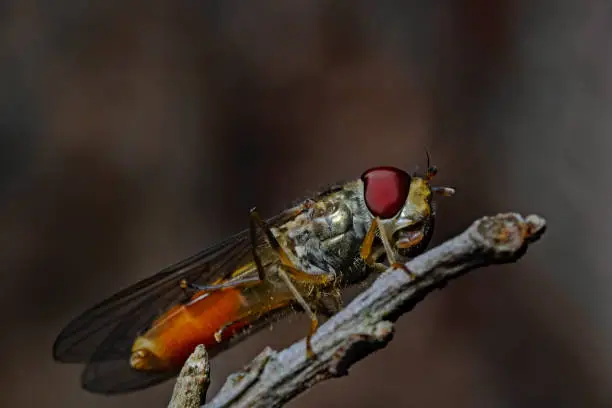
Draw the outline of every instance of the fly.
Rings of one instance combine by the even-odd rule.
[[[387,166],[368,169],[360,178],[335,186],[265,221],[255,209],[251,210],[249,228],[113,295],[72,320],[59,334],[53,348],[54,359],[61,362],[86,364],[81,379],[83,388],[94,393],[111,394],[130,392],[155,385],[176,375],[197,344],[204,344],[211,358],[255,331],[296,310],[306,313],[311,321],[305,352],[312,357],[311,337],[317,329],[320,316],[330,316],[341,309],[341,289],[362,282],[374,273],[385,270],[387,264],[403,267],[400,262],[424,251],[432,237],[435,217],[432,195],[452,196],[453,188],[431,186],[430,181],[438,171],[429,164],[425,175],[410,175],[403,170]]]

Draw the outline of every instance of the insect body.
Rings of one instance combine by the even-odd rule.
[[[69,323],[59,335],[54,346],[54,356],[57,361],[86,364],[82,377],[82,386],[89,391],[108,394],[132,391],[153,385],[176,375],[189,355],[198,344],[204,344],[211,358],[255,330],[267,326],[271,321],[297,309],[307,313],[312,323],[306,343],[306,353],[313,355],[310,338],[318,326],[318,315],[331,315],[341,308],[340,290],[385,269],[386,263],[404,267],[398,261],[415,256],[424,250],[432,235],[435,216],[432,200],[433,194],[449,196],[455,191],[447,187],[433,187],[429,184],[437,169],[428,166],[427,174],[414,177],[394,167],[379,167],[368,170],[360,178],[329,189],[274,217],[264,221],[254,209],[250,214],[250,228],[127,288],[90,309]]]

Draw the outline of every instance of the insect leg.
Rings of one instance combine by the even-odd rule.
[[[232,321],[229,323],[224,324],[223,326],[214,333],[214,337],[217,343],[220,343],[223,339],[223,335],[225,330],[226,330],[233,325],[239,322],[241,320],[236,320]]]
[[[238,280],[230,281],[215,285],[200,285],[186,282],[185,280],[181,281],[181,287],[185,289],[187,288],[194,289],[200,291],[205,291],[210,292],[227,288],[231,288],[249,286],[253,286],[258,284],[262,282],[258,277],[248,277]]]
[[[314,357],[314,353],[312,349],[311,338],[316,331],[319,325],[317,316],[312,310],[310,306],[292,282],[289,274],[304,282],[315,284],[321,284],[322,280],[325,284],[330,279],[329,275],[321,275],[309,274],[296,268],[264,220],[260,217],[255,208],[251,209],[251,220],[259,226],[264,232],[271,247],[276,250],[279,255],[281,262],[281,267],[278,271],[279,275],[298,303],[311,320],[311,324],[309,333],[306,339],[306,349],[308,357]]]
[[[360,248],[360,256],[366,263],[371,264],[373,261],[371,257],[373,246],[374,239],[376,238],[377,222],[377,218],[374,218],[371,223],[368,231],[365,236]]]
[[[373,244],[376,237],[376,233],[378,229],[378,218],[374,218],[366,235],[361,245],[360,252],[360,256],[364,261],[367,265],[381,272],[385,271],[387,267],[383,264],[375,261],[373,250]]]
[[[283,264],[295,268],[295,267],[278,241],[265,221],[260,216],[254,207],[250,212],[250,224],[251,238],[253,245],[253,251],[255,251],[256,245],[256,227],[258,226],[264,233],[269,244],[278,254],[282,263]],[[260,264],[261,263],[256,261],[259,270]]]
[[[388,236],[387,235],[386,230],[378,218],[376,216],[377,226],[378,224],[378,229],[380,233],[380,237],[383,243],[390,265],[394,268],[402,269],[408,274],[411,279],[415,278],[414,274],[402,263],[396,262],[393,251],[389,242]]]
[[[260,216],[254,207],[250,212],[251,220],[251,234],[253,242],[255,242],[256,236],[255,226],[259,226],[263,230],[270,245],[278,254],[282,263],[285,267],[285,271],[293,278],[301,282],[316,285],[324,285],[332,282],[335,278],[335,274],[331,273],[324,273],[316,274],[303,271],[297,268],[290,259],[287,254],[278,241],[265,221]],[[256,256],[256,263],[259,269],[260,262]]]
[[[284,268],[290,268],[284,265],[280,265],[281,267],[278,271],[280,277],[282,278],[296,300],[300,305],[311,320],[311,325],[309,333],[306,340],[307,354],[310,357],[314,357],[314,353],[312,349],[311,338],[318,327],[318,319],[315,312],[313,312],[310,306],[294,286]],[[263,282],[257,278],[252,278],[250,279],[244,279],[239,281],[229,282],[225,284],[205,286],[201,286],[191,285],[203,290],[217,290],[222,288],[257,284]],[[215,338],[219,343],[222,339],[223,332],[229,327],[247,317],[250,316],[250,311],[243,316],[229,323],[222,326],[215,334]]]
[[[376,236],[376,231],[378,231],[390,265],[395,268],[403,269],[411,278],[414,278],[414,274],[406,268],[404,264],[396,262],[393,250],[392,250],[386,231],[379,218],[377,217],[373,219],[369,229],[361,245],[360,254],[361,258],[370,266],[382,271],[386,270],[383,264],[375,262],[372,256],[373,243]]]
[[[396,264],[395,256],[392,249],[383,224],[381,223],[379,218],[377,216],[375,219],[383,246],[385,249],[386,254],[390,264]]]
[[[256,212],[255,208],[252,208],[250,213],[249,222],[249,227],[251,243],[252,256],[256,265],[258,274],[260,280],[264,280],[265,276],[265,272],[260,258],[257,252],[257,218],[258,216]],[[269,231],[269,228],[262,228],[266,234],[266,237],[272,247],[272,241],[270,241],[270,236],[268,236],[267,231]],[[261,220],[264,226],[266,223]],[[270,233],[270,234],[274,240],[274,236]]]
[[[250,321],[255,321],[264,315],[275,310],[283,309],[282,308],[289,305],[289,302],[277,304],[271,303],[263,307],[258,310],[249,308],[250,309],[246,310],[232,321],[221,326],[214,334],[215,340],[219,343],[223,341],[223,336],[226,330],[237,324],[241,323],[248,319]]]
[[[213,291],[230,287],[255,285],[265,280],[265,271],[260,257],[257,251],[257,227],[259,226],[264,232],[271,246],[278,251],[280,246],[267,225],[259,216],[254,207],[251,211],[249,221],[249,229],[251,244],[252,257],[256,267],[257,273],[257,277],[251,277],[233,281],[226,282],[216,285],[200,285],[189,283],[185,280],[181,280],[180,285],[183,290],[190,289],[205,291]]]
[[[313,311],[308,303],[296,288],[286,272],[285,271],[286,265],[281,265],[281,268],[279,268],[279,275],[292,293],[295,299],[302,308],[311,320],[311,324],[309,333],[306,339],[306,348],[307,356],[310,358],[314,357],[314,351],[312,350],[311,339],[317,329],[319,325],[318,319],[315,312]]]

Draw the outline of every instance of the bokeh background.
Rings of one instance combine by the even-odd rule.
[[[0,405],[4,407],[164,407],[170,397],[172,382],[124,397],[100,397],[79,388],[80,367],[53,363],[50,350],[56,334],[70,318],[111,293],[246,226],[248,209],[256,205],[267,217],[318,186],[356,176],[371,165],[392,164],[412,171],[425,166],[425,147],[441,170],[437,182],[457,187],[456,197],[440,200],[435,244],[463,230],[477,217],[508,210],[544,215],[550,223],[547,235],[516,265],[481,269],[439,290],[398,321],[395,339],[387,348],[354,367],[349,376],[317,386],[290,403],[290,407],[612,407],[612,271],[612,223],[610,154],[612,150],[612,6],[606,0],[524,1],[447,0],[143,1],[83,1],[5,0],[0,2],[0,301],[3,313],[0,341]],[[267,345],[280,348],[303,336],[307,322],[296,317],[259,334],[213,360],[213,395],[230,372],[240,368]]]

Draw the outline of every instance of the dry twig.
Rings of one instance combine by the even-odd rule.
[[[172,398],[167,408],[182,408],[199,407],[201,403],[204,399],[210,382],[209,375],[209,358],[203,345],[199,345],[185,363],[177,379],[174,389]]]
[[[545,219],[532,215],[525,218],[513,212],[479,219],[460,235],[425,253],[408,262],[405,266],[417,277],[413,280],[402,270],[390,268],[384,273],[365,291],[318,329],[312,340],[316,359],[307,359],[304,339],[280,352],[267,348],[240,372],[231,375],[217,395],[201,408],[226,407],[279,407],[315,384],[326,379],[346,375],[353,364],[386,345],[391,340],[393,333],[393,321],[413,307],[434,289],[441,288],[449,281],[475,268],[493,264],[514,262],[526,252],[527,244],[538,239],[545,229]],[[184,368],[174,392],[173,401],[184,401],[183,405],[173,405],[172,407],[196,408],[199,404],[189,397],[195,388],[188,386],[181,386],[191,374],[184,374],[191,369]],[[208,379],[207,363],[199,369]],[[184,367],[193,365],[193,355]],[[199,347],[194,354],[202,356]]]

